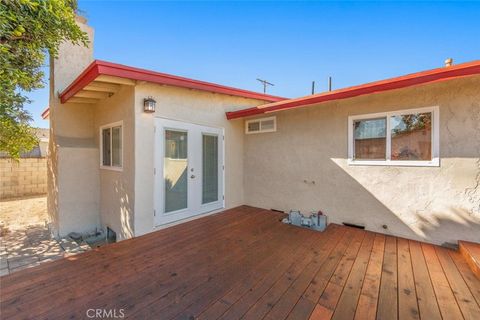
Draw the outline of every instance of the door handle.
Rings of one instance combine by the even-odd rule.
[[[191,175],[191,178],[194,179],[195,177],[195,175]]]

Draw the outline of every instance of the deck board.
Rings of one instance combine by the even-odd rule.
[[[476,319],[480,313],[480,308],[467,285],[466,284],[451,258],[448,252],[449,250],[444,248],[436,247],[435,250],[444,272],[456,299],[462,313],[465,319]]]
[[[462,314],[456,300],[453,292],[447,280],[446,276],[435,251],[434,246],[423,243],[422,247],[432,283],[435,291],[441,314],[444,319],[459,319],[463,318]]]
[[[457,267],[463,279],[469,288],[473,296],[480,306],[480,282],[468,265],[468,264],[460,253],[450,250],[449,254]]]
[[[125,318],[136,319],[329,319],[403,319],[407,318],[434,319],[441,318],[480,319],[480,280],[476,277],[458,252],[432,245],[332,224],[322,233],[279,223],[282,214],[246,206],[242,206],[214,215],[188,222],[143,236],[96,249],[89,252],[24,270],[0,278],[0,304],[2,319],[85,319],[87,309],[124,310]]]
[[[365,232],[357,232],[352,242],[341,260],[322,294],[319,299],[317,304],[314,309],[310,319],[331,319],[334,313],[349,274],[362,243],[365,237]]]
[[[399,304],[398,308],[399,312],[399,319],[419,319],[419,314],[417,297],[411,260],[410,249],[409,250],[408,240],[401,238],[397,238],[398,262],[398,296]]]
[[[355,311],[355,320],[367,320],[376,318],[376,314],[380,284],[384,252],[385,240],[385,235],[377,234],[375,238],[364,281],[359,300],[358,305]]]
[[[333,315],[333,319],[350,319],[354,318],[358,303],[368,264],[371,255],[374,242],[375,234],[368,232],[365,237],[361,247],[353,265],[348,278],[345,284],[336,309]]]
[[[429,273],[422,250],[421,244],[415,241],[409,241],[410,252],[412,260],[412,264],[418,303],[420,315],[421,319],[442,319],[431,281],[429,281]]]

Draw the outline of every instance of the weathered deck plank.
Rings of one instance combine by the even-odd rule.
[[[418,304],[414,279],[408,240],[399,237],[397,240],[398,264],[398,295],[399,305],[398,307],[400,320],[407,319],[419,319],[419,315]]]
[[[410,252],[412,259],[412,264],[415,281],[420,317],[423,319],[430,319],[434,320],[437,319],[441,320],[442,319],[431,281],[429,279],[429,274],[420,243],[413,241],[409,241],[410,248]]]
[[[381,279],[379,296],[377,308],[377,320],[390,319],[394,320],[398,319],[398,277],[397,254],[397,243],[395,237],[388,236],[386,237]]]

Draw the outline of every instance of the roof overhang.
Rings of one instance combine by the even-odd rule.
[[[250,91],[221,85],[152,71],[98,60],[94,60],[60,95],[61,103],[71,102],[82,103],[96,103],[100,100],[112,95],[119,90],[121,85],[135,85],[140,81],[199,90],[260,100],[268,102],[273,102],[285,100],[285,98]]]
[[[43,119],[45,120],[49,118],[49,107],[45,107],[47,108],[42,112],[41,116],[42,118]]]
[[[476,60],[471,62],[415,73],[399,77],[368,83],[362,85],[350,87],[329,92],[293,99],[289,99],[257,106],[255,107],[226,113],[227,119],[235,119],[239,118],[295,108],[309,106],[325,102],[355,97],[370,94],[377,93],[424,84],[454,79],[456,78],[480,74],[480,60]]]

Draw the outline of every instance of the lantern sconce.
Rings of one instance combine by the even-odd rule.
[[[152,97],[149,97],[144,99],[144,112],[147,113],[153,113],[155,112],[156,102]]]

